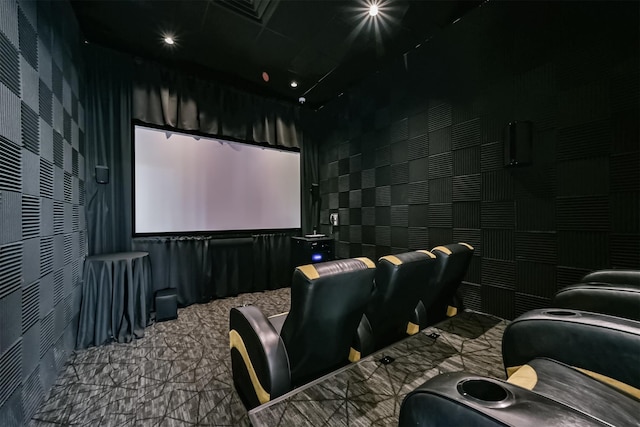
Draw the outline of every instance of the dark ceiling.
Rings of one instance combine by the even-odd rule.
[[[454,0],[436,1],[378,0],[380,13],[375,19],[368,15],[368,0],[125,0],[72,0],[71,3],[87,41],[145,58],[177,66],[182,70],[237,86],[249,91],[296,102],[301,96],[306,98],[306,106],[317,107],[337,96],[353,84],[380,68],[384,62],[404,54],[431,37],[483,2]],[[162,42],[165,33],[175,37],[176,44],[171,47]],[[289,86],[290,80],[296,80],[300,85],[294,89]],[[265,70],[270,76],[266,83],[261,76]]]

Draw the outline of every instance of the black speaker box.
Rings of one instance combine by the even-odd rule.
[[[108,184],[109,182],[109,168],[106,166],[96,166],[95,169],[96,182],[100,184]]]
[[[529,121],[516,121],[508,124],[504,131],[504,166],[509,167],[521,166],[531,164],[532,160],[532,123]]]

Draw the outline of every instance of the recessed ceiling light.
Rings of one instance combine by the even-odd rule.
[[[298,83],[296,81],[292,81],[291,80],[290,85],[292,88],[296,88],[298,87]]]
[[[377,15],[378,15],[379,9],[377,5],[378,4],[371,4],[369,8],[369,15],[373,17]]]
[[[266,71],[262,73],[262,78],[264,82],[268,82],[270,78],[269,74]]]
[[[167,36],[164,38],[164,42],[169,45],[174,45],[175,41],[174,41],[173,37],[169,36]]]

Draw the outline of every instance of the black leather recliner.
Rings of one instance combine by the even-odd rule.
[[[574,425],[596,426],[611,425],[621,426],[636,425],[640,395],[640,366],[638,359],[640,352],[640,322],[602,314],[559,309],[533,310],[521,316],[508,326],[503,337],[503,359],[509,378],[507,382],[462,372],[438,376],[428,381],[405,398],[400,411],[400,426],[476,425],[481,426],[551,426]]]
[[[385,256],[380,258],[377,263],[374,289],[359,327],[357,336],[349,360],[354,361],[390,344],[419,331],[419,321],[415,316],[415,308],[419,301],[424,287],[428,285],[430,277],[434,275],[435,257],[431,252],[424,250]]]
[[[606,314],[640,321],[640,271],[634,270],[600,270],[588,274],[581,279],[580,283],[568,286],[562,289],[555,295],[552,306]]]
[[[310,381],[347,364],[352,341],[372,292],[375,269],[375,264],[367,258],[354,258],[296,267],[292,277],[290,312],[268,318],[255,306],[234,307],[230,313],[230,341],[233,381],[239,395],[247,408],[253,408],[285,393],[295,387]]]
[[[467,243],[458,243],[435,247],[431,251],[436,257],[435,273],[431,278],[428,284],[423,289],[419,304],[416,308],[416,318],[420,320],[420,329],[430,326],[455,315],[462,306],[461,302],[456,300],[456,293],[469,267],[475,249]]]

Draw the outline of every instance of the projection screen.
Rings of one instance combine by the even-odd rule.
[[[300,170],[300,152],[289,151],[180,133],[134,125],[134,235],[181,234],[228,231],[267,230],[301,228]]]

